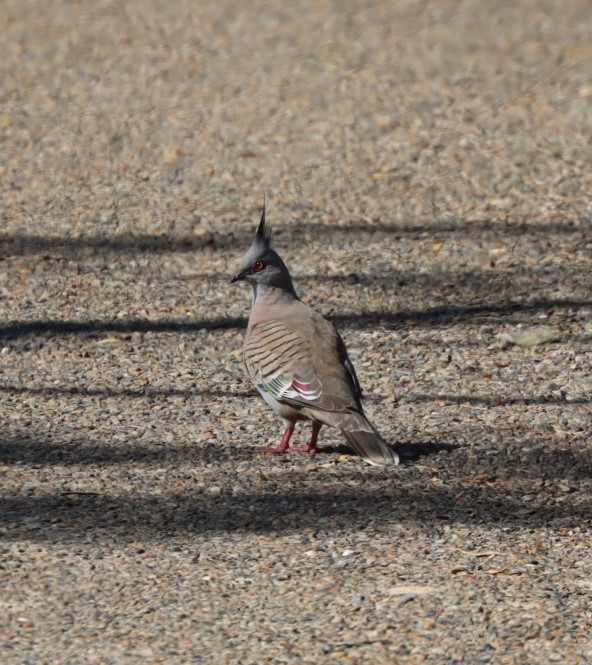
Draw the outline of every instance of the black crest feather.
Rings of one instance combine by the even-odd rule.
[[[271,235],[271,230],[266,224],[266,214],[265,197],[264,199],[263,208],[260,223],[257,230],[256,235],[256,240],[261,243],[269,248]]]

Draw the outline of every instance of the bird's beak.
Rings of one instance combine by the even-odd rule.
[[[237,273],[233,275],[230,281],[232,283],[234,283],[245,279],[248,273],[248,270],[244,270],[242,271]]]

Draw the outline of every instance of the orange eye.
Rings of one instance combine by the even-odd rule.
[[[252,268],[252,272],[254,273],[259,272],[266,268],[267,265],[265,261],[261,260],[257,260],[254,264]]]

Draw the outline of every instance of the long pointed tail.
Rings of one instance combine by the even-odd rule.
[[[373,465],[380,466],[395,465],[399,464],[399,457],[386,443],[366,418],[360,413],[359,417],[355,418],[355,422],[347,422],[346,426],[340,428],[348,443],[358,455],[368,463]]]

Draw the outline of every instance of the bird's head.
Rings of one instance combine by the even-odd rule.
[[[281,258],[270,246],[271,231],[266,224],[266,212],[264,203],[261,219],[254,238],[250,247],[245,254],[241,262],[240,269],[231,279],[232,283],[239,281],[248,281],[257,291],[257,287],[265,287],[282,289],[295,295],[289,271]]]

